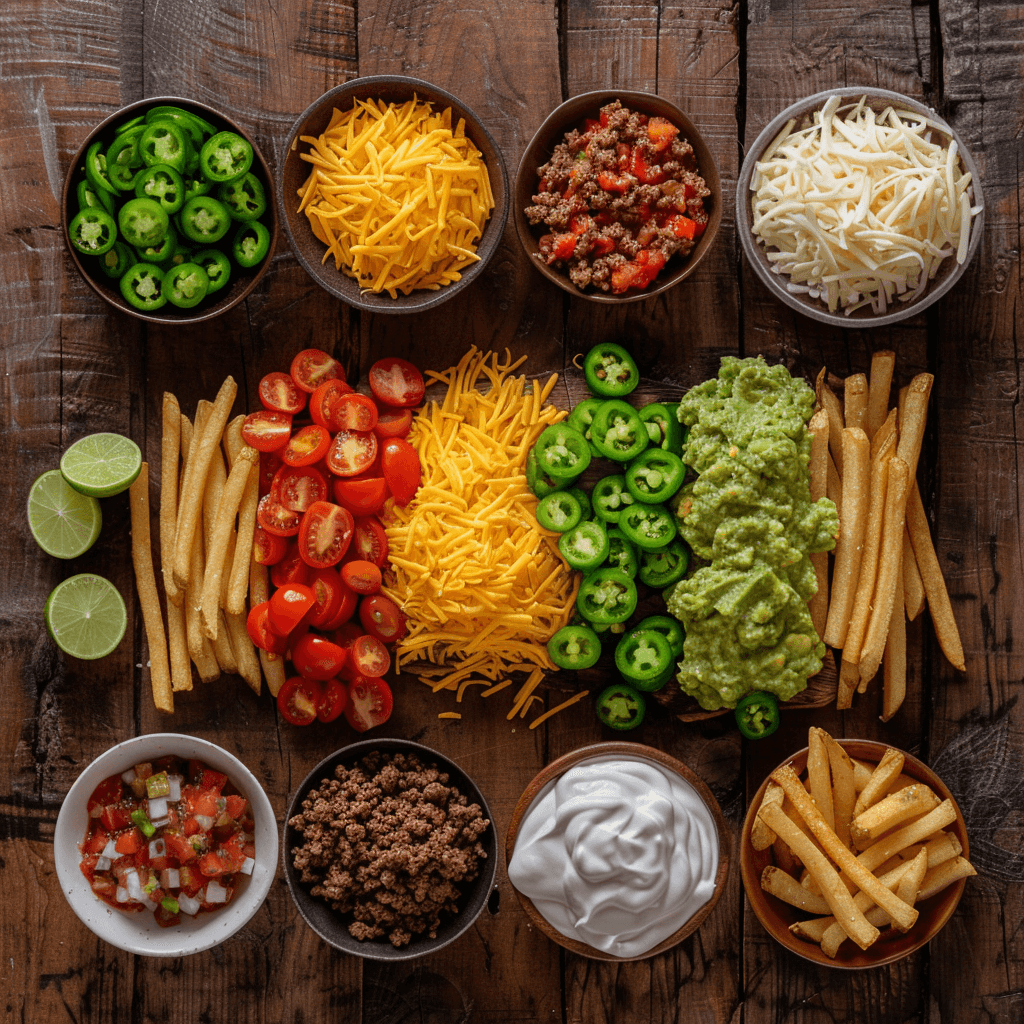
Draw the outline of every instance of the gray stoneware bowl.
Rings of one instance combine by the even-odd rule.
[[[899,93],[863,86],[854,86],[819,92],[789,106],[765,126],[748,150],[739,174],[736,192],[736,219],[737,231],[743,252],[760,280],[777,299],[796,311],[831,326],[863,328],[890,325],[917,315],[949,291],[962,276],[979,248],[984,224],[984,210],[972,218],[966,262],[958,265],[954,259],[944,259],[935,277],[916,300],[899,302],[883,315],[876,315],[867,307],[861,307],[848,316],[840,311],[830,312],[826,303],[804,294],[790,292],[786,286],[787,278],[773,272],[764,246],[754,237],[750,185],[756,164],[765,150],[791,119],[808,124],[814,111],[820,109],[831,96],[837,95],[855,102],[865,95],[872,108],[879,112],[891,105],[923,115],[943,126],[946,137],[956,141],[962,167],[972,175],[973,206],[982,205],[981,185],[976,164],[958,133],[925,104]]]
[[[692,275],[713,244],[721,223],[723,202],[721,184],[715,158],[698,128],[680,108],[665,98],[653,94],[624,90],[601,90],[578,95],[561,104],[543,122],[526,149],[518,169],[513,192],[514,216],[518,237],[533,266],[550,281],[573,296],[600,303],[621,304],[645,300],[664,292]],[[549,160],[555,148],[570,130],[581,126],[585,118],[596,117],[600,108],[618,98],[626,108],[650,115],[664,117],[680,128],[680,132],[692,145],[700,173],[712,194],[705,202],[709,217],[708,226],[685,262],[674,255],[647,289],[616,295],[588,288],[581,291],[570,279],[566,270],[549,265],[539,257],[539,239],[545,232],[543,226],[531,226],[523,211],[531,204],[538,185],[538,168]]]
[[[494,883],[497,866],[497,835],[493,818],[485,799],[471,778],[453,761],[431,748],[403,739],[382,737],[360,741],[334,752],[318,764],[302,782],[290,800],[283,830],[282,853],[287,886],[299,913],[312,930],[326,942],[340,951],[371,960],[386,961],[412,960],[438,951],[452,943],[470,928],[485,907]],[[479,804],[490,824],[479,840],[488,855],[481,872],[461,895],[458,915],[444,915],[436,938],[416,937],[405,947],[395,949],[388,940],[359,941],[350,935],[348,928],[351,916],[338,914],[326,902],[311,895],[310,886],[299,881],[299,873],[292,865],[291,850],[302,842],[302,836],[288,824],[292,817],[301,811],[302,800],[323,780],[333,778],[333,770],[340,764],[350,767],[370,752],[415,754],[426,765],[432,764],[449,775],[449,780],[469,802]]]
[[[281,218],[292,248],[301,265],[322,288],[349,305],[375,313],[398,314],[420,312],[449,300],[481,275],[500,244],[508,214],[509,192],[507,173],[501,152],[477,115],[455,96],[431,84],[411,77],[383,75],[356,79],[328,91],[307,107],[294,123],[282,150],[276,193]],[[487,166],[495,204],[476,249],[479,260],[464,270],[459,280],[437,290],[415,290],[408,295],[398,294],[393,300],[388,293],[362,292],[357,282],[336,268],[333,258],[323,262],[326,247],[314,235],[305,214],[298,212],[298,190],[309,174],[309,164],[300,158],[299,152],[309,147],[299,141],[302,136],[319,136],[328,128],[334,108],[348,111],[356,100],[377,99],[393,103],[403,103],[415,96],[420,100],[432,102],[436,111],[451,107],[453,124],[464,117],[466,134],[481,153]]]

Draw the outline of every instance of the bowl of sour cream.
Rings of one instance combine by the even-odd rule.
[[[722,892],[729,866],[730,834],[717,802],[705,783],[681,762],[662,751],[637,743],[609,742],[578,748],[546,766],[529,784],[515,807],[506,839],[507,874],[528,917],[552,940],[575,953],[595,959],[618,961],[643,959],[665,951],[692,934],[710,913]]]

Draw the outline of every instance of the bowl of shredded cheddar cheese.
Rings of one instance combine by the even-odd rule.
[[[479,276],[499,245],[507,217],[509,197],[507,174],[499,149],[477,116],[456,97],[426,82],[402,76],[377,76],[357,79],[326,92],[299,116],[285,144],[276,193],[283,223],[299,262],[322,287],[348,304],[374,312],[404,313],[421,311],[444,302]]]
[[[801,313],[834,326],[884,326],[917,314],[944,295],[961,277],[980,244],[984,212],[977,167],[956,131],[925,105],[899,93],[864,87],[845,87],[815,94],[785,109],[763,129],[747,153],[737,183],[736,214],[741,246],[758,277],[779,300]]]

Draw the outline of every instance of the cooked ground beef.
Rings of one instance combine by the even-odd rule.
[[[326,778],[302,801],[302,813],[291,818],[288,824],[303,836],[303,844],[291,850],[294,865],[303,883],[312,883],[311,895],[324,898],[335,911],[354,916],[347,930],[358,940],[387,938],[396,947],[407,945],[416,934],[435,937],[443,914],[458,914],[458,899],[465,886],[479,875],[480,861],[488,856],[479,840],[490,824],[478,804],[470,804],[435,765],[425,766],[415,755],[371,753],[352,768],[336,767],[333,778]]]
[[[540,257],[550,264],[567,267],[570,279],[581,289],[591,285],[605,292],[645,287],[671,256],[688,257],[708,220],[704,202],[711,194],[699,172],[691,144],[679,135],[651,139],[652,121],[678,133],[667,121],[629,110],[616,100],[602,108],[600,121],[588,122],[585,131],[570,129],[547,163],[538,168],[539,189],[525,213],[530,223],[552,229],[539,239]],[[615,269],[620,267],[620,275],[612,279]],[[637,263],[641,250],[647,254]]]

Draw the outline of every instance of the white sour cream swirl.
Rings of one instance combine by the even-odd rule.
[[[719,856],[716,822],[696,790],[678,775],[646,759],[608,756],[587,759],[546,785],[530,805],[521,822],[508,872],[512,884],[532,901],[539,913],[560,933],[617,957],[641,956],[684,925],[713,896]]]

